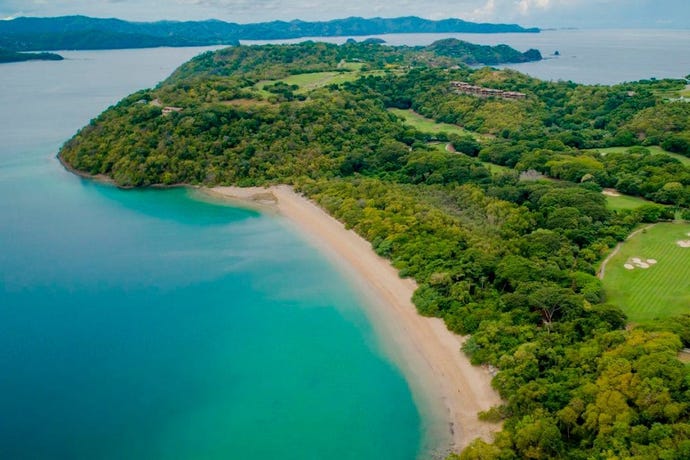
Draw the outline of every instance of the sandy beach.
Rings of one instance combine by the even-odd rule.
[[[250,204],[263,209],[276,211],[339,267],[356,285],[367,305],[368,313],[377,332],[384,337],[382,346],[405,374],[426,423],[427,447],[440,453],[448,448],[457,452],[478,436],[489,441],[493,432],[499,429],[501,425],[479,421],[476,414],[501,402],[499,396],[490,386],[491,376],[486,369],[472,365],[460,349],[463,338],[448,331],[441,319],[421,317],[410,299],[417,286],[413,280],[400,278],[395,268],[386,260],[375,253],[368,242],[328,214],[313,202],[296,193],[288,186],[275,186],[268,188],[217,187],[201,191],[214,197]]]

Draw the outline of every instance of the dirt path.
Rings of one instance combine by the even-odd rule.
[[[597,276],[600,280],[604,280],[606,266],[611,259],[618,253],[624,242],[629,240],[638,234],[652,227],[657,224],[652,224],[641,228],[633,232],[626,237],[625,241],[617,244],[612,252],[606,257],[602,263],[598,272],[597,271]]]

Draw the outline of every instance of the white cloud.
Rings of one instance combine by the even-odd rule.
[[[496,7],[496,0],[486,0],[486,3],[480,7],[474,9],[468,17],[468,19],[479,21],[479,20],[484,21],[491,18],[495,17]]]
[[[675,27],[690,27],[690,2],[686,0],[456,0],[401,0],[394,2],[387,0],[142,0],[0,0],[0,17],[33,16],[53,16],[79,14],[101,17],[117,17],[130,20],[146,21],[163,19],[184,20],[195,20],[213,18],[242,23],[283,19],[325,20],[350,16],[383,16],[387,17],[414,15],[434,19],[453,17],[475,21],[502,23],[517,23],[527,26],[556,27],[566,26],[587,27],[646,27],[664,23],[656,21],[673,18]]]
[[[537,8],[543,9],[547,9],[551,4],[550,0],[519,0],[517,3],[517,8],[519,12],[523,15],[529,14],[532,9]]]

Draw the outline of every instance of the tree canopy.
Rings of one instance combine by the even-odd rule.
[[[608,304],[594,266],[639,223],[672,218],[672,209],[690,206],[690,170],[674,157],[651,153],[645,146],[671,142],[679,153],[688,134],[688,107],[663,96],[682,87],[680,80],[644,81],[611,86],[587,86],[564,82],[542,82],[510,70],[470,69],[446,52],[351,42],[340,46],[317,43],[284,46],[236,47],[202,55],[185,64],[160,86],[130,95],[93,120],[61,148],[60,159],[82,173],[107,175],[121,186],[290,183],[365,238],[405,276],[414,278],[419,286],[413,299],[421,314],[442,317],[452,331],[471,336],[463,348],[474,364],[491,364],[500,370],[492,382],[505,402],[482,417],[504,419],[503,429],[491,445],[478,440],[460,454],[460,458],[678,458],[690,457],[690,374],[675,354],[690,343],[686,317],[628,329],[620,306]],[[389,108],[410,109],[438,121],[462,125],[470,136],[423,132],[404,122]],[[611,187],[658,202],[636,210],[610,211],[600,188]],[[453,81],[526,94],[525,98],[479,97],[455,92]],[[539,171],[546,179],[521,179],[521,171]],[[611,145],[630,147],[620,154],[595,150]],[[490,163],[509,167],[492,174]]]

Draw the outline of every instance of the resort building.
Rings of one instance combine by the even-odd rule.
[[[497,89],[483,87],[470,84],[470,83],[458,81],[452,81],[451,86],[458,92],[462,94],[467,94],[479,97],[498,97],[506,99],[526,99],[526,94],[520,92],[510,91],[505,91]]]

